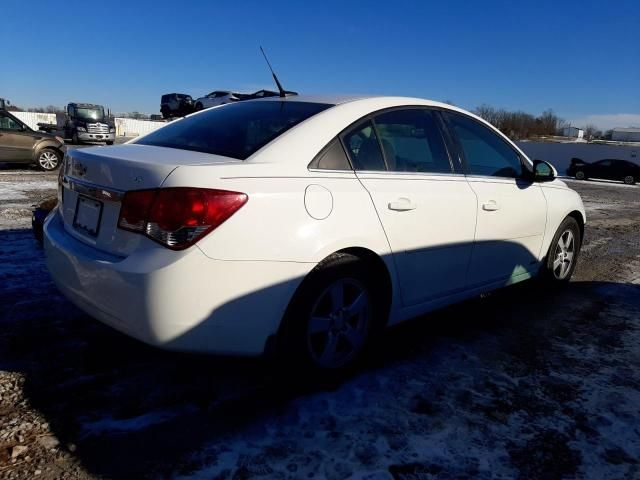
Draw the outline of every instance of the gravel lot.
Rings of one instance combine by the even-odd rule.
[[[534,479],[577,478],[602,479],[640,478],[640,187],[590,182],[568,182],[583,195],[589,218],[583,251],[572,283],[563,291],[546,291],[529,282],[404,324],[388,333],[385,348],[377,351],[357,374],[333,386],[274,374],[264,362],[183,355],[155,350],[117,333],[82,314],[56,292],[43,265],[43,254],[29,230],[29,205],[55,191],[55,174],[41,174],[32,170],[0,169],[0,402],[0,478],[202,478],[353,479],[508,478]]]

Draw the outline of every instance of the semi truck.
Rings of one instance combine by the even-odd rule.
[[[73,144],[79,144],[83,142],[103,142],[111,146],[115,140],[115,124],[109,114],[105,114],[105,110],[102,105],[83,103],[69,103],[66,109],[66,113],[56,113],[56,125],[52,124],[38,123],[39,129],[47,132],[58,131],[68,140]]]

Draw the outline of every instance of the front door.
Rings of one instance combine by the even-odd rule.
[[[495,282],[509,283],[528,277],[537,271],[546,224],[546,200],[539,184],[532,182],[520,155],[505,139],[485,125],[471,117],[450,111],[446,116],[452,133],[455,137],[464,161],[468,182],[477,197],[477,224],[475,230],[475,239],[466,287],[472,288]]]
[[[0,160],[7,162],[20,162],[31,161],[33,152],[32,148],[34,143],[33,132],[6,112],[0,111]]]
[[[416,305],[463,290],[473,243],[476,212],[476,197],[462,174],[454,172],[435,113],[426,108],[405,108],[391,110],[376,115],[343,134],[342,139],[358,177],[370,195],[390,244],[399,279],[404,306]]]

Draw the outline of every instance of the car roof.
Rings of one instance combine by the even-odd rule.
[[[276,96],[257,99],[254,101],[274,101],[297,102],[320,103],[334,105],[336,106],[359,101],[378,101],[385,104],[391,104],[396,103],[400,106],[406,105],[437,106],[442,107],[456,111],[465,111],[449,104],[421,98],[398,96],[365,95],[351,94],[328,94],[310,95],[306,94],[304,95],[295,95],[283,97]]]

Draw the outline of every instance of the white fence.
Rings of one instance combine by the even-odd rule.
[[[128,137],[143,135],[151,132],[167,124],[162,122],[139,120],[127,118],[115,118],[116,134],[118,136],[130,136]]]
[[[33,129],[38,130],[37,123],[43,123],[56,124],[56,115],[52,113],[46,113],[24,112],[11,112],[12,114]]]
[[[155,130],[167,124],[166,123],[153,121],[139,120],[127,118],[115,118],[116,136],[126,136],[133,137],[143,135]],[[38,130],[38,123],[56,124],[56,114],[50,113],[20,112],[13,112],[11,113],[34,130]]]

